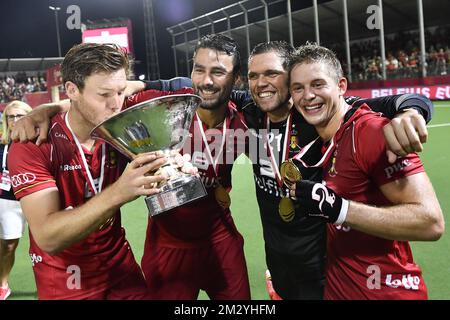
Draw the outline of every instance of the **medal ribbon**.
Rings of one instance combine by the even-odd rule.
[[[317,137],[316,139],[312,141],[303,148],[297,155],[292,158],[302,163],[302,165],[306,168],[314,167],[318,167],[322,165],[326,160],[328,160],[332,152],[333,150],[334,152],[335,147],[334,136],[331,140],[330,144],[320,160],[315,164],[311,165],[308,164],[301,159],[307,152],[315,142],[319,140],[320,137]]]
[[[204,144],[205,142],[206,156],[208,157],[208,161],[212,164],[214,173],[217,179],[218,179],[219,175],[218,174],[218,160],[219,160],[224,148],[226,138],[227,126],[227,117],[223,120],[222,139],[220,149],[217,155],[215,161],[213,158],[203,127],[203,123],[197,113],[196,114],[196,115],[200,129],[200,130]]]
[[[279,166],[276,162],[269,140],[270,126],[270,119],[266,114],[266,127],[268,132],[265,137],[266,140],[265,143],[268,149],[271,163],[278,185],[281,187],[283,186],[282,178],[279,170]],[[283,150],[281,164],[285,161],[288,156],[289,149],[288,147],[290,143],[291,129],[292,121],[291,112],[287,119],[286,127],[285,132],[283,144]]]
[[[297,155],[292,158],[295,159],[302,163],[302,164],[305,168],[316,167],[320,167],[325,162],[327,162],[330,157],[336,146],[335,137],[336,139],[336,133],[334,134],[330,142],[330,144],[320,160],[315,164],[311,165],[307,164],[301,159],[317,140],[319,140],[320,136],[315,139],[305,146]],[[346,112],[351,108],[347,105]],[[339,128],[342,126],[343,122],[342,120]],[[338,129],[336,132],[340,131]]]
[[[93,181],[92,175],[88,166],[84,152],[80,143],[78,139],[71,128],[68,121],[68,116],[69,112],[67,112],[65,116],[65,122],[74,140],[77,147],[82,160],[82,164],[85,170],[86,175],[89,183],[91,187],[95,194],[101,192],[103,182],[104,178],[104,171],[106,155],[106,145],[104,142],[102,145],[102,150],[101,169],[98,186],[98,190],[95,186],[94,179]]]

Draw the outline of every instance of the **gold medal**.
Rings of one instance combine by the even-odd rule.
[[[279,203],[279,214],[283,221],[288,222],[292,221],[295,215],[295,210],[293,201],[290,198],[282,197]]]
[[[302,178],[300,171],[298,168],[291,159],[286,161],[285,161],[281,164],[280,169],[280,173],[283,180],[285,184],[289,186],[301,180]]]
[[[214,191],[215,193],[215,197],[220,206],[225,209],[229,208],[231,203],[231,199],[228,192],[227,192],[223,186],[219,184],[215,189]]]

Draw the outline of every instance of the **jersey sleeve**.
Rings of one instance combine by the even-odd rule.
[[[382,129],[390,120],[379,116],[375,116],[358,122],[354,128],[354,148],[357,162],[361,169],[374,181],[376,185],[380,186],[420,172],[424,171],[423,165],[420,159],[416,153],[412,153],[404,157],[398,158],[394,164],[389,163],[386,153],[386,144]]]
[[[50,156],[50,149],[47,143],[37,147],[34,143],[13,143],[9,152],[7,162],[11,178],[11,182],[15,196],[18,200],[23,197],[41,190],[49,188],[56,187],[56,182],[51,170]]]
[[[410,108],[417,110],[423,117],[427,123],[432,119],[434,108],[432,102],[425,96],[418,94],[404,94],[400,95],[395,95],[383,97],[367,99],[361,99],[353,97],[346,98],[346,101],[354,107],[358,107],[366,103],[373,111],[382,113],[386,116],[391,119],[404,110]]]
[[[192,81],[190,78],[184,77],[174,77],[174,78],[167,80],[160,80],[144,81],[145,85],[145,90],[153,89],[167,91],[175,91],[180,89],[184,87],[192,87]]]
[[[127,98],[124,103],[124,108],[122,109],[125,109],[139,103],[147,100],[156,98],[169,95],[180,94],[192,94],[194,89],[190,88],[181,88],[181,89],[174,91],[165,91],[150,89],[152,90],[145,90],[135,94]]]

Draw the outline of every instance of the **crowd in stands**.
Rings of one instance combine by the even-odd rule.
[[[28,93],[42,91],[47,91],[46,82],[43,76],[39,74],[36,76],[27,76],[24,72],[20,72],[14,76],[10,76],[0,77],[0,103],[7,103],[14,100],[22,100],[25,93]]]
[[[421,76],[420,46],[418,30],[408,32],[400,32],[394,35],[385,36],[386,68],[386,77],[391,79]],[[364,40],[352,43],[350,48],[352,60],[352,81],[378,80],[382,78],[382,65],[380,53],[380,44],[378,40]],[[427,76],[445,75],[450,74],[450,26],[425,29],[426,57],[426,64]],[[31,77],[22,72],[12,76],[0,76],[0,103],[7,103],[13,100],[21,100],[26,92],[47,91],[46,82],[43,76],[39,74]],[[344,72],[347,72],[345,49],[344,44],[327,45],[335,51],[343,64]],[[245,89],[246,81],[242,81],[240,89]]]
[[[391,79],[421,76],[420,45],[419,31],[412,31],[410,32],[400,32],[394,35],[385,37],[386,73],[386,78]],[[426,59],[426,64],[427,76],[445,75],[450,74],[450,26],[425,29]],[[352,61],[352,67],[353,81],[358,81],[382,79],[382,65],[380,53],[380,45],[379,40],[367,40],[353,43],[350,48]],[[332,46],[332,48],[338,55],[343,63],[346,61],[345,48],[342,44]],[[347,72],[347,66],[343,65],[344,71]]]

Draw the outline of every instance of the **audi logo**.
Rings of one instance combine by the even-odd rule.
[[[21,174],[13,175],[11,178],[11,183],[13,187],[17,187],[24,184],[30,183],[36,180],[36,176],[32,173],[25,173]]]

